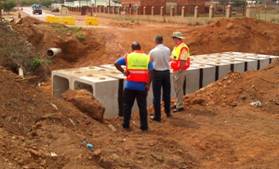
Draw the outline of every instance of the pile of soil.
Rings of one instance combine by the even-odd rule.
[[[74,63],[78,61],[80,58],[85,57],[90,51],[94,51],[101,45],[95,41],[94,37],[89,39],[86,31],[85,31],[80,28],[70,28],[64,25],[58,24],[49,24],[35,19],[30,17],[24,17],[20,23],[13,25],[14,29],[18,32],[24,37],[36,48],[38,55],[42,58],[46,58],[46,53],[47,49],[54,47],[55,48],[62,48],[62,53],[51,60],[51,64],[49,65],[51,69],[55,69],[63,67],[74,67]]]
[[[102,43],[102,48],[96,51],[92,51],[78,61],[74,66],[83,66],[113,63],[117,58],[124,55],[128,52],[130,52],[130,46],[131,42],[136,41],[140,42],[144,51],[148,53],[155,45],[153,39],[156,35],[160,34],[164,36],[164,40],[166,45],[171,48],[174,46],[171,36],[173,31],[180,31],[184,33],[185,37],[185,42],[188,44],[193,55],[221,52],[232,51],[259,53],[275,55],[279,55],[279,33],[277,30],[279,29],[279,25],[247,18],[231,19],[222,19],[206,25],[193,26],[187,25],[165,24],[147,23],[132,23],[125,21],[118,21],[105,19],[101,18],[100,21],[104,20],[106,27],[104,28],[96,28],[87,30],[89,37],[95,37],[97,42]]]
[[[98,121],[103,122],[104,118],[103,116],[104,116],[105,109],[97,99],[89,92],[85,90],[69,90],[64,93],[63,94],[63,98],[68,101],[73,103],[76,107],[89,116]]]
[[[189,96],[192,100],[186,99],[186,104],[197,104],[209,106],[217,105],[222,106],[227,106],[231,107],[244,106],[248,105],[253,102],[258,102],[262,103],[258,106],[266,110],[268,112],[279,115],[279,62],[272,65],[266,69],[258,72],[249,72],[244,74],[236,73],[232,73],[227,76],[223,79],[216,82],[204,88]]]
[[[279,43],[279,33],[277,30],[279,29],[279,25],[253,19],[245,18],[237,19],[223,19],[215,22],[208,25],[196,27],[184,32],[187,37],[188,43],[191,48],[192,53],[197,54],[212,53],[216,52],[229,51],[235,51],[244,52],[259,53],[279,55],[279,48],[277,44]]]
[[[92,143],[97,143],[88,136],[92,135],[91,130],[97,131],[101,130],[106,131],[102,125],[82,113],[70,104],[59,99],[54,98],[42,92],[12,73],[0,67],[0,83],[1,85],[0,92],[0,158],[1,168],[14,168],[18,169],[27,168],[49,168],[54,169],[63,168],[82,168],[85,164],[93,167],[99,165],[93,160],[89,160],[86,158],[93,156],[86,150],[86,146],[81,145],[81,140],[86,139]],[[79,161],[78,165],[74,164]]]

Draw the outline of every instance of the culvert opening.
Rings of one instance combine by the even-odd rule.
[[[74,83],[74,88],[75,90],[79,90],[83,89],[91,93],[92,95],[93,93],[93,89],[92,85],[87,84],[82,82],[76,81]]]
[[[60,95],[69,89],[69,80],[66,78],[65,78],[58,76],[54,76],[53,79],[53,90],[54,90],[53,92],[55,96],[62,96]]]

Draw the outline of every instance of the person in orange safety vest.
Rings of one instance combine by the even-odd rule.
[[[171,68],[173,71],[173,78],[174,88],[176,96],[176,103],[174,107],[173,108],[173,112],[179,112],[184,111],[184,107],[183,100],[184,92],[183,88],[186,77],[186,70],[189,68],[190,64],[190,52],[189,48],[183,41],[184,38],[181,32],[174,32],[172,36],[175,46],[171,54],[171,59],[170,64]]]
[[[130,125],[131,113],[134,102],[136,99],[139,108],[140,118],[140,127],[142,131],[148,131],[147,112],[147,95],[151,81],[151,72],[153,68],[153,65],[151,61],[150,56],[141,51],[141,45],[137,42],[133,42],[131,46],[132,52],[123,57],[120,57],[115,63],[116,68],[120,71],[126,76],[126,80],[124,86],[124,90],[123,97],[124,95],[123,106],[123,113],[124,117],[123,122],[123,129],[129,129]],[[126,66],[126,69],[125,69],[120,66]]]

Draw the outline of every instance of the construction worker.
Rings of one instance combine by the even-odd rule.
[[[173,112],[177,112],[184,111],[183,96],[184,96],[183,91],[184,82],[186,78],[186,70],[189,68],[190,64],[190,53],[189,48],[183,41],[184,38],[181,32],[174,32],[172,36],[173,42],[174,40],[175,46],[171,54],[171,61],[170,65],[173,71],[173,78],[174,88],[176,96],[176,104],[175,104]]]
[[[168,118],[169,117],[171,116],[170,103],[171,105],[171,95],[170,70],[169,66],[170,56],[170,49],[163,44],[163,37],[159,35],[157,35],[154,40],[155,40],[156,47],[151,50],[149,54],[151,56],[153,63],[154,68],[152,76],[152,85],[153,93],[154,99],[153,97],[154,117],[151,119],[158,122],[162,121],[161,120],[161,89],[163,89],[164,110]]]
[[[133,42],[131,46],[132,52],[128,54],[124,57],[119,58],[115,63],[115,67],[127,77],[125,82],[124,89],[124,102],[123,109],[124,113],[123,128],[128,130],[130,127],[131,111],[136,98],[140,113],[140,129],[144,131],[148,131],[147,112],[147,96],[151,80],[151,73],[153,66],[151,61],[150,56],[141,51],[141,45],[137,42]],[[127,70],[124,70],[121,66],[125,65]]]

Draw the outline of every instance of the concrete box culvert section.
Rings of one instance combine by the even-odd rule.
[[[202,62],[203,63],[207,63],[209,61],[226,62],[228,62],[229,63],[231,68],[231,72],[240,72],[240,73],[245,71],[245,63],[243,61],[239,61],[236,59],[235,58],[226,56],[227,57],[221,56],[217,57],[213,57],[211,58],[207,57],[205,58],[201,57],[201,58],[199,57],[195,59],[194,58],[194,62],[198,63]]]
[[[196,63],[206,65],[214,66],[216,67],[215,72],[215,80],[217,80],[221,78],[227,74],[231,72],[231,63],[228,61],[212,60],[207,59],[205,60],[197,60]]]
[[[113,65],[107,64],[106,65],[86,67],[53,71],[52,74],[52,79],[53,95],[57,96],[61,96],[66,90],[71,89],[73,90],[84,89],[92,93],[103,105],[106,109],[105,114],[105,118],[110,118],[118,116],[119,114],[123,114],[123,95],[125,79],[124,75],[117,71]],[[235,52],[225,52],[223,53],[219,53],[195,56],[193,56],[190,68],[187,70],[184,88],[184,93],[187,94],[194,92],[206,86],[230,72],[241,72],[253,70],[264,67],[279,58],[278,56],[260,55]],[[153,102],[153,94],[152,87],[148,94],[147,102],[150,107]],[[172,97],[175,97],[173,81],[171,79],[171,86]],[[136,101],[133,108],[134,113],[138,111]],[[174,75],[171,71],[171,77]]]

